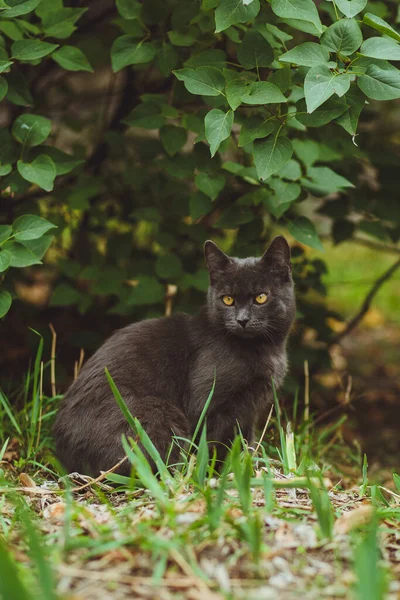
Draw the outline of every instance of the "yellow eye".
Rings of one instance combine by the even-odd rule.
[[[255,297],[255,301],[256,303],[261,305],[266,303],[268,299],[268,295],[265,293],[261,293]]]
[[[228,295],[224,295],[222,298],[223,301],[225,305],[230,306],[232,306],[234,303],[234,298]]]

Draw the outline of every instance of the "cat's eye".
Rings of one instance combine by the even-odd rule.
[[[255,299],[254,299],[257,304],[261,305],[266,303],[268,299],[268,295],[265,293],[261,293],[256,296]]]
[[[222,298],[223,301],[226,306],[232,306],[234,303],[234,298],[228,295],[224,295]]]

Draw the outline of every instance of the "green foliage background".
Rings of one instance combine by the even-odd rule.
[[[22,284],[44,278],[49,291],[40,311],[43,323],[69,313],[78,319],[80,335],[65,320],[64,343],[93,348],[105,332],[120,322],[163,314],[169,283],[178,286],[173,309],[192,312],[203,302],[208,280],[202,257],[202,242],[211,237],[238,257],[262,253],[275,230],[292,236],[294,269],[299,299],[298,337],[307,326],[321,342],[328,343],[332,335],[323,298],[326,291],[320,279],[326,269],[323,259],[310,257],[309,248],[323,249],[318,231],[330,236],[335,244],[364,233],[384,243],[396,243],[400,236],[400,206],[398,196],[399,139],[392,127],[396,120],[396,99],[400,98],[400,35],[395,28],[399,20],[398,2],[283,0],[147,0],[141,4],[138,0],[0,0],[0,92],[1,106],[0,153],[0,316],[6,315]],[[19,299],[4,322],[32,324],[31,309]],[[297,359],[324,362],[323,352],[309,349]]]

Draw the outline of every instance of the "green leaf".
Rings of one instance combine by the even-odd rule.
[[[5,10],[1,11],[1,18],[11,18],[27,14],[33,11],[37,7],[41,0],[27,0],[24,2],[14,2],[16,3],[10,2],[8,4],[9,8]],[[14,6],[11,5],[14,4]]]
[[[285,164],[290,160],[293,152],[293,148],[289,139],[278,134],[276,136],[267,138],[268,139],[257,140],[254,142],[253,151],[254,161],[258,176],[260,180],[265,180],[282,169]]]
[[[183,147],[187,140],[187,132],[184,128],[171,125],[164,125],[160,130],[160,138],[167,153],[171,156],[173,156]]]
[[[299,163],[296,160],[292,159],[278,172],[279,177],[285,179],[289,179],[287,180],[294,181],[299,180],[302,174],[301,168]],[[294,139],[292,143],[294,147]]]
[[[363,10],[367,4],[368,0],[336,0],[336,5],[339,9],[346,17],[351,18],[355,16]]]
[[[353,85],[347,93],[344,98],[349,107],[337,120],[336,122],[342,126],[349,134],[354,136],[356,134],[359,117],[363,108],[365,105],[365,97],[359,88]]]
[[[322,167],[309,167],[307,170],[307,179],[302,179],[302,186],[318,197],[319,196],[336,193],[345,189],[355,187],[350,181],[334,172],[333,170],[328,167],[320,166]]]
[[[42,116],[31,114],[25,114],[19,116],[14,122],[12,128],[12,134],[17,141],[26,146],[37,146],[44,142],[50,134],[52,125],[50,120]]]
[[[259,0],[253,0],[250,4],[246,5],[244,4],[243,0],[220,0],[217,8],[215,12],[216,33],[223,31],[232,25],[251,21],[258,13],[260,9],[260,4]]]
[[[229,137],[231,132],[234,116],[233,111],[230,110],[226,113],[218,109],[214,109],[207,113],[205,120],[205,136],[210,145],[211,158],[213,157],[217,151],[222,141],[223,141]]]
[[[18,161],[17,165],[18,171],[23,178],[28,181],[37,185],[46,191],[51,191],[54,186],[54,180],[56,176],[56,168],[51,158],[47,155],[41,154],[34,159],[31,163],[26,163],[20,160]]]
[[[331,98],[311,114],[305,114],[306,104],[304,100],[301,100],[297,105],[298,111],[296,117],[300,122],[307,127],[320,127],[330,122],[345,112],[349,107],[343,99],[335,99]]]
[[[313,23],[319,33],[322,33],[323,29],[315,3],[311,0],[272,0],[271,6],[274,13],[279,17],[286,19],[291,19]]]
[[[236,110],[242,102],[242,96],[246,93],[249,82],[241,78],[237,78],[229,81],[226,86],[226,97],[229,105],[232,110]]]
[[[58,44],[53,44],[36,40],[20,40],[14,42],[11,47],[12,58],[23,61],[28,61],[40,59],[46,56],[58,48]]]
[[[157,67],[160,71],[165,77],[169,76],[173,70],[177,65],[179,61],[179,56],[175,48],[170,44],[164,42],[159,50],[155,59],[155,63]]]
[[[195,221],[204,215],[208,214],[212,207],[212,200],[203,193],[199,192],[190,197],[189,204],[189,209],[190,215],[193,221]]]
[[[29,249],[22,243],[11,241],[4,244],[4,249],[8,250],[11,254],[11,260],[10,267],[16,267],[21,268],[31,266],[37,264],[41,264],[41,260]]]
[[[311,166],[315,162],[319,159],[320,152],[318,143],[312,140],[306,140],[294,139],[293,142],[294,151],[297,156],[303,163],[307,167]]]
[[[10,308],[12,303],[12,298],[10,293],[4,290],[0,290],[0,318],[2,318],[6,315]],[[17,577],[17,571],[13,568],[11,571],[9,567],[7,570],[7,577],[2,579],[7,579],[12,572],[17,581],[20,586],[19,581]],[[8,591],[12,590],[11,594],[14,594],[17,588],[18,592],[19,592],[18,586],[16,589],[14,586]],[[20,599],[25,597],[21,594]],[[4,555],[1,560],[4,561]],[[4,584],[4,590],[6,587]],[[15,574],[14,575],[14,570],[15,570]],[[2,544],[1,540],[0,544]]]
[[[260,33],[255,30],[248,30],[245,35],[242,42],[239,47],[237,53],[240,64],[246,69],[265,67],[269,66],[274,61],[274,53],[272,48],[268,42]]]
[[[265,119],[259,115],[254,115],[249,117],[244,121],[239,135],[238,146],[243,147],[257,139],[266,137],[274,130],[276,126],[273,120],[270,118]]]
[[[59,283],[55,288],[51,297],[50,302],[50,306],[68,306],[73,305],[78,303],[80,299],[80,292],[75,288],[71,285],[67,283]]]
[[[9,267],[11,263],[11,253],[7,250],[1,249],[0,247],[0,273],[6,271]]]
[[[363,40],[361,31],[356,20],[344,18],[332,24],[324,33],[321,38],[321,44],[323,45],[331,51],[346,56],[353,54],[360,46]]]
[[[168,37],[170,41],[174,46],[183,47],[189,47],[193,45],[196,41],[197,34],[198,30],[194,28],[189,29],[185,31],[181,32],[174,30],[168,31]]]
[[[72,46],[64,46],[59,50],[58,50],[52,54],[52,59],[56,61],[61,67],[67,70],[74,71],[84,71],[93,72],[93,69],[86,57],[80,49],[76,47]]]
[[[290,183],[283,181],[277,177],[273,177],[268,183],[269,187],[271,187],[274,192],[271,196],[267,196],[263,201],[275,218],[279,218],[289,209],[291,205],[299,196],[301,192],[301,188],[299,184],[295,183]]]
[[[289,223],[288,228],[289,233],[298,241],[305,245],[309,246],[318,250],[325,250],[319,238],[314,225],[308,218],[304,217],[300,217],[295,221]]]
[[[40,260],[45,254],[54,240],[54,235],[44,235],[37,239],[21,241],[21,243]]]
[[[221,94],[225,84],[224,78],[221,72],[217,69],[213,67],[200,67],[196,69],[186,68],[179,70],[173,72],[179,81],[183,81],[186,88],[190,93],[195,94],[209,96],[218,96]]]
[[[158,129],[164,125],[165,118],[162,114],[160,105],[153,103],[143,103],[136,106],[126,118],[122,122],[130,126],[139,127],[146,129]]]
[[[301,20],[297,19],[285,19],[282,21],[291,28],[296,29],[317,37],[321,37],[321,28],[308,21]],[[322,29],[325,29],[325,26],[322,26]]]
[[[154,277],[144,275],[139,277],[139,284],[135,287],[132,290],[131,296],[128,301],[128,306],[143,306],[160,303],[164,300],[165,292],[164,286]]]
[[[136,0],[116,0],[117,9],[121,16],[125,19],[135,19],[139,17],[141,9],[141,4]]]
[[[193,55],[184,63],[185,67],[197,68],[203,66],[211,66],[219,69],[223,69],[226,65],[226,54],[223,50],[217,49],[209,49],[211,50],[206,50]]]
[[[246,104],[269,104],[287,102],[287,98],[282,93],[278,87],[272,83],[264,81],[255,82],[249,87],[247,92],[242,97],[242,102]]]
[[[41,237],[48,231],[56,226],[45,219],[35,215],[26,214],[21,216],[14,221],[12,228],[15,240],[20,241],[35,240]]]
[[[42,19],[43,26],[46,36],[62,39],[65,39],[71,36],[76,29],[75,24],[78,19],[88,10],[88,8],[56,7],[55,8],[52,2],[52,5],[49,11],[44,11],[40,10],[40,16]],[[39,9],[41,9],[42,3]]]
[[[57,176],[66,174],[70,172],[77,166],[84,163],[84,160],[76,159],[75,157],[68,154],[62,151],[57,148],[49,146],[41,146],[40,153],[43,153],[49,156],[53,161],[55,165],[56,171]]]
[[[180,258],[174,254],[169,254],[164,256],[160,256],[157,260],[155,266],[155,270],[157,275],[160,279],[171,280],[175,280],[183,275],[183,267],[182,262]]]
[[[360,53],[364,56],[372,58],[387,60],[400,60],[400,45],[391,39],[388,39],[380,37],[372,37],[365,41],[361,46]]]
[[[234,229],[241,225],[251,222],[254,218],[254,213],[247,207],[234,204],[224,211],[220,218],[215,222],[214,227],[219,228],[230,229]]]
[[[307,112],[311,113],[324,103],[335,93],[342,97],[348,90],[350,86],[350,76],[347,74],[338,75],[330,70],[327,65],[319,65],[321,66],[312,67],[308,72],[305,78],[304,85],[304,89],[307,108]]]
[[[314,67],[328,62],[330,58],[330,55],[328,50],[319,44],[314,42],[306,42],[299,45],[279,57],[279,61],[291,63],[302,66]]]
[[[367,97],[376,100],[390,100],[400,98],[400,71],[388,63],[381,63],[378,65],[369,65],[365,73],[357,78],[357,84]]]
[[[11,226],[7,225],[0,225],[0,244],[10,237],[12,234],[12,230]]]
[[[196,175],[195,179],[195,183],[198,189],[212,199],[210,200],[215,200],[223,189],[226,181],[224,175],[211,176],[208,174],[203,172]]]
[[[150,62],[156,56],[156,49],[154,45],[148,42],[138,42],[133,36],[123,35],[114,41],[111,48],[111,56],[112,68],[115,73],[130,65],[141,64]]]
[[[394,29],[385,21],[379,17],[371,13],[366,13],[363,18],[363,22],[371,27],[392,38],[399,42],[400,42],[400,34]]]
[[[4,79],[5,78],[0,76],[0,102],[6,95],[8,90],[8,86],[7,81]]]
[[[8,67],[12,65],[13,63],[12,61],[4,60],[0,59],[0,73],[1,73],[8,69]]]
[[[8,87],[7,99],[14,104],[21,106],[33,106],[33,99],[30,93],[26,79],[20,72],[16,71],[14,72],[10,72],[7,77]]]

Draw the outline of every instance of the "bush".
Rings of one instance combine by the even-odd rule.
[[[83,315],[119,315],[139,318],[163,313],[167,284],[177,285],[176,309],[193,310],[202,302],[208,280],[202,258],[202,243],[210,236],[239,257],[262,252],[274,228],[290,234],[297,242],[293,254],[302,323],[316,329],[322,341],[331,339],[326,310],[315,294],[323,295],[324,263],[310,255],[304,245],[320,250],[319,222],[337,244],[362,232],[381,240],[397,242],[400,233],[396,178],[398,141],[387,136],[386,152],[382,152],[382,132],[389,127],[393,103],[385,104],[384,119],[378,102],[400,98],[400,71],[391,63],[400,60],[400,36],[394,28],[396,3],[339,0],[335,2],[306,0],[262,2],[258,0],[150,0],[86,1],[87,7],[60,0],[0,0],[0,89],[3,127],[0,131],[0,170],[3,208],[0,229],[0,317],[7,313],[20,275],[16,268],[29,267],[22,277],[34,278],[36,268],[55,237],[46,259],[52,306],[70,307]]]

